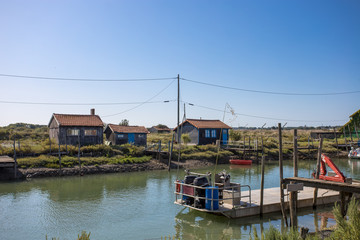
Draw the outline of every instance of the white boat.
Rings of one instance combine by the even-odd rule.
[[[353,147],[351,147],[351,149],[348,155],[349,158],[358,159],[360,159],[360,148],[356,148],[356,149]]]

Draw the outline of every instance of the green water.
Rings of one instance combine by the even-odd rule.
[[[0,183],[0,239],[42,239],[56,237],[62,239],[76,239],[77,235],[83,230],[91,233],[91,239],[160,239],[166,236],[176,236],[182,239],[248,239],[254,225],[260,233],[261,228],[268,228],[269,221],[278,228],[282,226],[280,214],[267,215],[262,220],[257,217],[238,219],[228,219],[224,217],[192,211],[173,204],[174,200],[174,188],[173,183],[177,177],[177,170],[171,172],[161,171],[111,174],[57,178],[35,179],[25,181]],[[231,175],[232,181],[251,185],[252,189],[258,189],[260,185],[260,166],[254,165],[249,168],[236,166],[218,165],[217,172],[226,169]],[[302,210],[299,214],[299,225],[309,227],[312,232],[321,221],[327,220],[310,210]],[[360,179],[360,162],[346,160],[336,160],[336,163],[346,176]],[[279,170],[276,163],[270,163],[266,165],[265,187],[279,187]],[[309,177],[316,162],[302,161],[299,165],[299,176]],[[292,175],[292,167],[289,161],[284,168],[285,177]],[[196,170],[202,172],[213,171],[213,168]],[[334,220],[328,219],[327,226],[334,224]],[[328,211],[332,208],[319,209],[320,212]],[[179,175],[182,179],[184,173],[180,169]]]

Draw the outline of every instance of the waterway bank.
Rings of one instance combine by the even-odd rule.
[[[54,169],[56,168],[31,168],[23,169],[19,168],[16,176],[20,179],[32,178],[51,177],[73,176],[80,175],[105,174],[110,173],[133,172],[144,171],[163,170],[168,169],[168,165],[157,160],[152,159],[148,162],[144,163],[120,164],[94,165],[96,166],[82,166],[81,168],[77,166],[70,168]],[[190,168],[192,169],[206,167],[214,165],[214,163],[208,161],[194,160],[188,160],[185,162],[180,162],[172,161],[171,166],[172,169],[176,169],[179,164],[179,168],[182,169]],[[1,180],[13,180],[14,176],[13,169],[6,169],[1,172]]]

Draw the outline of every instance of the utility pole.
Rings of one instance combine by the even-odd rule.
[[[180,133],[179,129],[180,121],[180,78],[179,73],[177,77],[178,82],[178,86],[177,103],[177,133],[178,137],[177,142],[180,143]]]

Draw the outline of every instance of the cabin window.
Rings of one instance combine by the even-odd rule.
[[[210,130],[205,130],[205,138],[210,138]]]
[[[79,134],[79,130],[77,129],[67,129],[67,136],[78,136]]]
[[[95,129],[88,129],[90,130],[85,130],[84,132],[85,136],[96,136],[97,134],[97,130]]]
[[[216,138],[216,130],[211,130],[211,136],[212,138]]]
[[[142,138],[140,139],[145,138],[145,134],[138,134],[138,138]]]
[[[223,129],[223,134],[227,134],[227,129]]]
[[[120,138],[124,138],[124,134],[118,134],[117,137]]]

